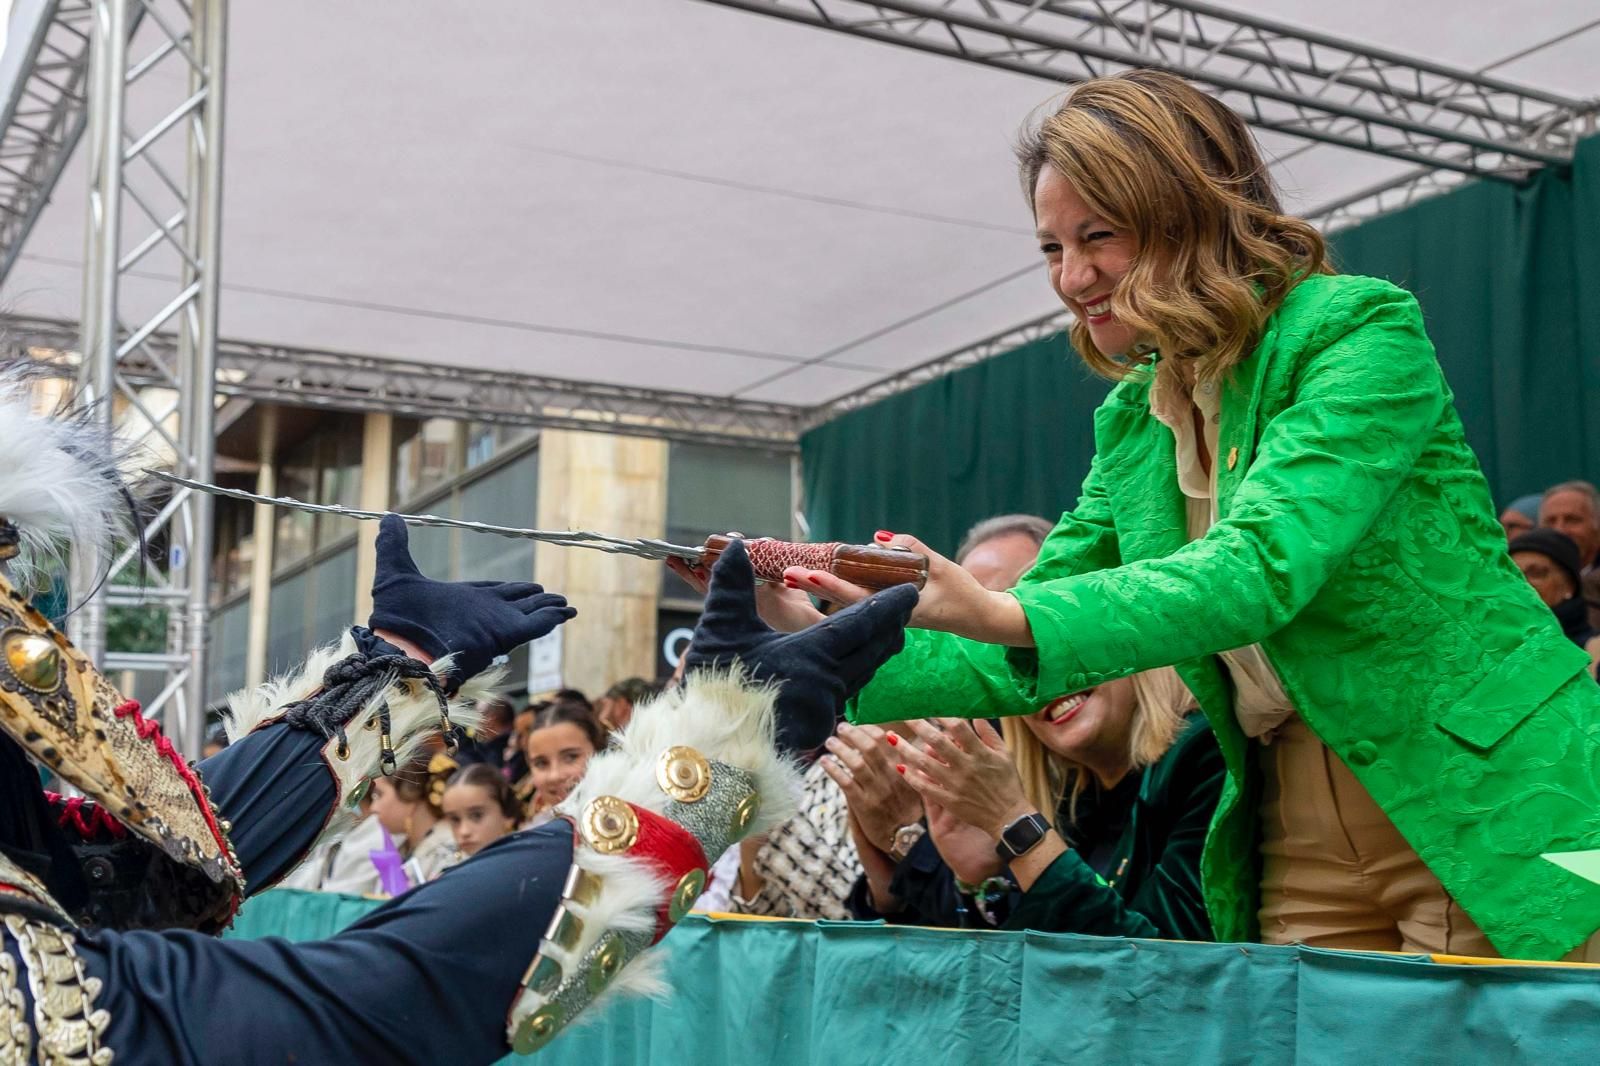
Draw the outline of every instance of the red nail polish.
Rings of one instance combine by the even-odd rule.
[[[897,735],[893,733],[886,734],[887,743],[893,746],[898,745],[899,739]]]
[[[875,539],[882,541],[886,541],[891,540],[894,534],[892,532],[884,530],[878,530],[875,535]]]
[[[906,766],[903,764],[897,764],[896,769],[900,774],[904,775],[906,772]]]
[[[819,578],[815,576],[808,576],[807,581],[815,585],[820,585],[821,583]]]

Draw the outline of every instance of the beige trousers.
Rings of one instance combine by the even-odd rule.
[[[1297,716],[1282,725],[1271,743],[1256,747],[1265,782],[1260,809],[1262,828],[1261,936],[1264,942],[1371,951],[1393,951],[1498,958],[1502,956],[1434,876],[1352,774]],[[1600,963],[1600,933],[1567,955],[1564,961]]]
[[[1433,875],[1346,766],[1295,716],[1282,726],[1270,744],[1257,746],[1264,782],[1260,811],[1262,827],[1262,886],[1260,918],[1262,940],[1278,944],[1298,942],[1317,947],[1495,957],[1500,954]]]

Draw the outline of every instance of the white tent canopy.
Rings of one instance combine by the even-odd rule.
[[[690,0],[619,0],[582,4],[493,0],[443,6],[428,0],[277,0],[232,5],[228,60],[220,334],[225,338],[369,355],[448,368],[474,368],[806,406],[822,404],[1053,310],[1010,159],[1009,142],[1024,117],[1060,90],[1049,81]],[[1502,3],[1277,0],[1234,8],[1584,99],[1600,85],[1600,22],[1593,0]],[[80,312],[87,179],[81,150],[58,185],[0,295],[10,314],[77,320]],[[1406,162],[1266,132],[1261,138],[1291,203],[1307,211],[1415,167]],[[178,260],[158,249],[124,283],[124,302],[169,300]]]

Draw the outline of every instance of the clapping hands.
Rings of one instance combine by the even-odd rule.
[[[1010,822],[1035,809],[1026,796],[1019,775],[1001,736],[987,721],[950,718],[908,721],[907,730],[915,742],[892,732],[886,739],[899,752],[904,780],[929,804],[940,806],[952,816],[986,832],[993,841]]]
[[[823,770],[840,788],[865,839],[886,854],[891,854],[897,829],[920,822],[923,815],[923,802],[896,770],[883,729],[873,725],[859,726],[841,723],[835,735],[825,741],[828,754],[822,757]]]

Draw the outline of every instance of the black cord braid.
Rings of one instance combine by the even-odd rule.
[[[396,680],[419,679],[438,700],[440,718],[448,744],[453,744],[444,683],[427,665],[416,659],[400,654],[368,656],[357,652],[335,663],[324,673],[322,690],[306,699],[287,704],[283,709],[283,721],[292,727],[314,731],[329,739],[337,737],[339,757],[349,757],[346,725],[374,696]],[[382,699],[377,708],[381,735],[380,767],[385,775],[392,774],[397,767],[392,743],[390,710],[387,699]]]

